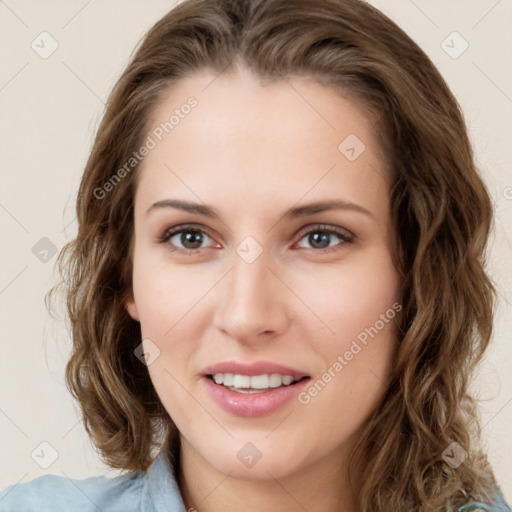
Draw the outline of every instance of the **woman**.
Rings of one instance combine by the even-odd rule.
[[[1,510],[201,511],[384,511],[509,510],[479,445],[475,402],[468,393],[469,380],[491,337],[494,289],[481,264],[493,215],[488,193],[476,170],[464,122],[458,104],[430,60],[406,34],[380,12],[360,0],[187,0],[172,10],[151,29],[112,92],[80,185],[77,207],[78,235],[59,255],[75,346],[65,374],[70,388],[82,407],[86,428],[106,463],[127,473],[113,480],[100,477],[76,481],[49,475],[5,490],[0,501]]]

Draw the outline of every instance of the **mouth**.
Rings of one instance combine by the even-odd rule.
[[[240,417],[260,417],[269,415],[287,406],[307,385],[307,381],[311,380],[311,375],[291,367],[268,361],[260,361],[249,363],[230,360],[218,363],[203,369],[201,376],[205,386],[205,390],[211,399],[227,413]]]
[[[293,386],[302,381],[311,378],[308,376],[301,376],[295,377],[291,375],[285,375],[277,373],[254,375],[250,375],[227,373],[217,373],[205,375],[216,384],[222,386],[231,391],[238,393],[249,394],[266,393],[278,388]]]

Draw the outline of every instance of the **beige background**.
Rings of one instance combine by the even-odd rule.
[[[44,309],[43,296],[54,281],[52,248],[58,249],[75,234],[74,200],[81,174],[106,97],[124,67],[130,52],[144,32],[174,4],[164,0],[56,0],[50,1],[0,0],[0,46],[3,55],[0,70],[1,147],[0,230],[2,245],[0,268],[0,315],[2,340],[0,414],[0,487],[50,472],[76,478],[99,474],[116,474],[103,466],[89,443],[63,380],[63,369],[70,344],[63,319],[52,320]],[[489,269],[499,287],[500,297],[494,340],[475,383],[475,393],[482,398],[482,425],[489,456],[507,500],[512,503],[512,380],[511,299],[512,153],[512,70],[510,65],[512,0],[374,0],[370,1],[402,26],[434,60],[460,102],[469,125],[477,159],[495,201],[496,229],[491,249]],[[52,37],[59,47],[44,60],[31,46],[34,40],[39,53],[51,50]],[[455,59],[466,43],[469,48]]]

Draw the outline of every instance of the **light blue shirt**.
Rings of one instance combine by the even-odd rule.
[[[0,492],[0,512],[7,512],[186,512],[172,469],[167,457],[162,452],[155,460],[146,473],[137,472],[130,475],[111,478],[101,476],[82,479],[69,479],[64,476],[48,475],[41,476],[29,482],[12,485]]]
[[[137,472],[130,475],[108,478],[103,476],[80,479],[70,479],[64,476],[48,475],[41,476],[31,481],[12,485],[0,492],[0,512],[186,512],[169,460],[162,452],[155,460],[146,473]],[[504,500],[499,489],[497,489],[497,498],[492,506],[476,503],[466,505],[459,509],[460,512],[467,512],[479,510],[494,512],[512,512]]]

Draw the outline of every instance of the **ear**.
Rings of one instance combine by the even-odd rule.
[[[131,288],[125,291],[123,301],[127,311],[131,318],[137,321],[140,321],[137,308],[134,297],[133,289]]]

